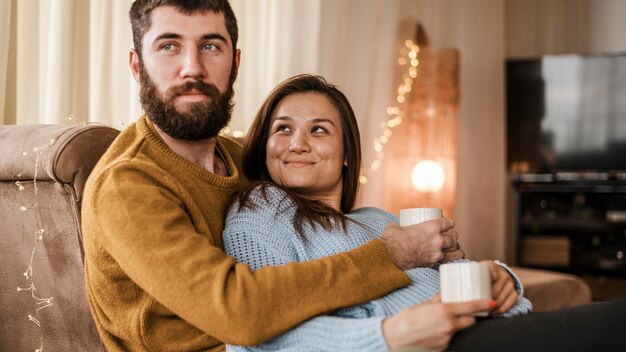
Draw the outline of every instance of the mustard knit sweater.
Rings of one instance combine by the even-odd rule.
[[[241,147],[235,142],[225,138],[218,138],[217,151],[225,161],[230,175],[226,177],[211,173],[175,154],[162,140],[146,118],[143,117],[123,131],[99,162],[88,180],[82,208],[86,285],[93,316],[105,347],[111,351],[222,351],[225,343],[240,345],[255,345],[278,335],[314,316],[373,299],[410,283],[408,276],[393,265],[383,244],[376,239],[352,251],[313,261],[265,268],[252,272],[247,264],[239,264],[223,252],[221,236],[229,198],[247,182],[241,173]]]

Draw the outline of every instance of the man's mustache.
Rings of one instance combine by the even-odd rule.
[[[212,84],[199,81],[189,81],[181,85],[170,88],[167,93],[168,101],[191,90],[197,91],[215,100],[221,97],[222,94],[216,86]]]

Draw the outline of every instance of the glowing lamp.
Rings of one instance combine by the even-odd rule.
[[[413,187],[420,192],[437,192],[441,190],[445,181],[445,173],[443,167],[438,162],[431,160],[421,160],[413,167],[411,174],[411,182]]]

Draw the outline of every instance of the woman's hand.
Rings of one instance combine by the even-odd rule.
[[[496,307],[493,313],[497,315],[505,313],[514,305],[518,298],[518,294],[516,290],[514,281],[508,271],[501,266],[490,260],[480,261],[489,265],[491,277],[491,284],[492,296],[496,303]]]
[[[456,303],[441,303],[440,296],[436,295],[430,301],[415,305],[401,311],[395,315],[384,320],[382,324],[382,331],[385,339],[390,348],[405,346],[413,346],[426,348],[435,351],[441,351],[445,349],[456,331],[467,328],[475,323],[474,313],[490,309],[492,300],[479,300]]]

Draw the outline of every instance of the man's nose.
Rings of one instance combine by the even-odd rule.
[[[184,51],[182,66],[180,72],[181,78],[206,78],[207,72],[203,64],[201,55],[200,51],[194,48],[189,48]]]
[[[297,131],[291,135],[293,136],[290,138],[289,152],[300,153],[311,151],[310,150],[309,142],[306,133]]]

